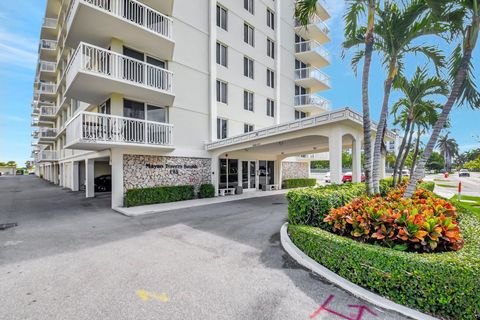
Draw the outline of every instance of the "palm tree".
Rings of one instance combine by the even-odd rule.
[[[445,95],[448,93],[447,84],[445,81],[435,76],[429,78],[425,67],[417,68],[411,80],[406,79],[403,75],[397,76],[393,84],[394,88],[399,90],[405,95],[392,106],[392,112],[395,116],[395,120],[394,124],[400,123],[404,129],[404,136],[402,140],[397,158],[395,163],[393,175],[393,184],[395,187],[397,174],[402,169],[410,148],[410,144],[407,144],[407,136],[410,142],[413,134],[413,127],[417,121],[422,121],[418,125],[420,130],[420,125],[426,122],[421,118],[427,116],[431,119],[432,115],[431,112],[435,113],[435,103],[425,99],[433,95]]]
[[[458,144],[455,139],[449,137],[450,132],[449,132],[443,136],[440,136],[437,143],[437,146],[444,157],[445,161],[445,170],[448,171],[451,169],[451,163],[452,157],[454,157],[458,155]]]
[[[365,48],[357,52],[352,59],[352,65],[356,73],[356,67],[362,58],[364,61],[362,75],[362,101],[364,144],[364,170],[367,195],[373,195],[372,162],[372,145],[371,124],[369,104],[369,96],[368,91],[370,68],[372,58],[374,39],[375,11],[376,13],[377,0],[349,0],[346,13],[344,17],[345,23],[345,40],[343,44],[344,51],[363,44]],[[367,27],[358,27],[358,18],[365,13],[365,9],[367,12]]]
[[[295,5],[295,8],[294,17],[297,21],[300,26],[306,27],[310,22],[316,13],[316,7],[318,0],[298,0]]]
[[[378,193],[379,189],[381,150],[384,136],[380,133],[385,132],[386,123],[388,114],[389,98],[394,80],[397,75],[402,72],[405,56],[410,53],[420,53],[425,55],[428,59],[432,61],[437,68],[442,65],[444,59],[439,50],[433,46],[421,45],[412,44],[424,35],[441,34],[446,30],[442,24],[438,23],[428,15],[428,7],[424,0],[413,0],[405,4],[401,9],[396,3],[390,2],[386,2],[383,9],[377,10],[379,18],[375,30],[375,43],[376,49],[380,52],[383,57],[383,63],[387,70],[387,77],[384,83],[384,97],[374,145],[373,180],[374,192]]]
[[[411,197],[415,190],[417,182],[424,177],[425,166],[436,144],[439,135],[446,123],[453,105],[457,103],[461,104],[465,103],[474,108],[480,108],[480,94],[475,87],[472,62],[472,55],[477,42],[480,29],[480,4],[479,0],[426,0],[438,20],[445,21],[449,24],[452,35],[461,39],[461,43],[456,48],[453,53],[450,63],[450,80],[452,84],[451,92],[433,128],[432,132],[418,165],[411,178],[404,197]]]

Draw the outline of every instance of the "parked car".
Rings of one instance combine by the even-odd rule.
[[[350,184],[353,180],[353,174],[352,172],[348,172],[344,174],[342,178],[342,182],[345,183],[350,182]],[[365,182],[366,176],[362,173],[361,177],[361,181],[364,182]]]
[[[106,192],[111,191],[111,175],[101,175],[103,176],[96,177],[94,180],[94,188],[95,192]]]
[[[469,173],[468,169],[461,169],[459,172],[459,177],[470,177],[470,173]]]
[[[331,183],[330,172],[327,172],[324,179],[325,179],[325,183]]]
[[[29,175],[35,175],[35,172],[29,172]]]

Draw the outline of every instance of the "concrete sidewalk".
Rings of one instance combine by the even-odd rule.
[[[124,215],[131,217],[139,216],[148,214],[159,213],[175,210],[202,206],[229,202],[254,198],[264,197],[276,195],[281,195],[286,193],[289,189],[281,189],[283,190],[267,191],[260,191],[246,192],[239,195],[221,196],[212,198],[198,199],[166,203],[131,207],[117,207],[112,209]]]

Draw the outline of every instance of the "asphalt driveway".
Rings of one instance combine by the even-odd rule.
[[[307,271],[291,260],[281,247],[279,240],[279,229],[286,218],[286,205],[283,195],[243,200],[134,218],[125,217],[110,210],[108,194],[95,199],[84,199],[82,193],[67,191],[32,176],[17,177],[0,177],[0,223],[17,222],[18,226],[0,232],[0,319],[310,319],[405,319],[400,315],[378,309],[356,298]],[[366,313],[357,317],[358,310],[347,305],[367,305],[376,315]],[[343,317],[328,311],[314,312],[332,295],[328,308]]]

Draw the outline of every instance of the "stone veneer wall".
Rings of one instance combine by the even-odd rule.
[[[160,186],[189,185],[195,185],[197,192],[200,184],[211,183],[211,159],[207,158],[171,157],[166,156],[136,155],[126,154],[123,156],[124,186],[124,191],[135,188],[142,188]]]
[[[309,178],[309,162],[282,162],[282,178],[283,180],[287,179],[304,178]]]

